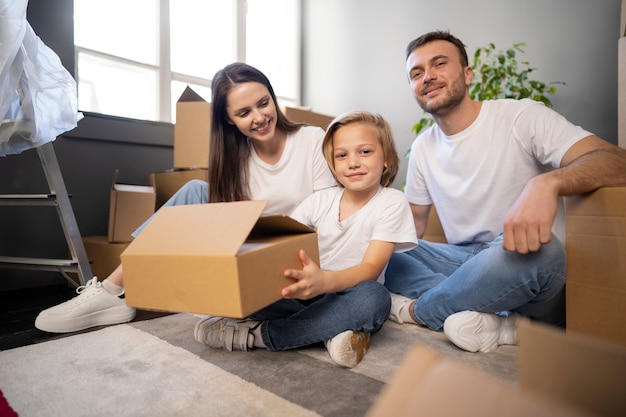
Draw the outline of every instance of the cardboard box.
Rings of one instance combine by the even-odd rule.
[[[626,409],[626,399],[623,386],[626,369],[626,349],[597,339],[582,335],[568,329],[566,332],[559,328],[524,320],[519,323],[518,330],[519,343],[518,348],[519,384],[523,391],[565,404],[570,405],[596,416],[615,417],[624,416]]]
[[[327,127],[334,118],[334,117],[319,113],[313,112],[309,110],[303,108],[299,108],[284,106],[281,108],[286,117],[295,122],[305,123],[309,125],[321,127],[322,129],[326,130]]]
[[[176,122],[174,128],[174,155],[173,168],[208,168],[209,158],[210,123],[211,113],[211,108],[210,104],[188,86],[182,94],[176,104]]]
[[[566,234],[567,268],[566,299],[567,329],[622,345],[626,347],[626,269],[626,187],[604,187],[586,195],[567,197],[566,202],[567,223]]]
[[[516,387],[494,376],[456,360],[447,358],[423,344],[416,344],[408,353],[388,385],[383,388],[379,397],[365,416],[370,417],[403,417],[426,416],[451,417],[488,417],[492,416],[523,417],[555,417],[590,416],[592,415],[576,408]]]
[[[619,39],[618,44],[618,120],[618,145],[622,148],[626,149],[626,36]]]
[[[196,169],[175,169],[150,173],[150,183],[154,184],[156,195],[156,209],[160,208],[164,203],[168,200],[185,184],[189,181],[195,179],[206,181],[208,181],[208,170],[203,168]]]
[[[319,261],[317,234],[309,228],[286,216],[260,217],[267,201],[243,201],[239,202],[163,207],[137,238],[133,241],[122,255],[127,305],[143,309],[163,311],[196,313],[228,317],[243,318],[280,299],[280,290],[293,282],[282,275],[286,268],[301,268],[297,250],[304,249],[312,259]]]
[[[116,183],[118,174],[117,169],[116,171],[111,189],[108,230],[108,238],[109,242],[129,242],[133,240],[132,233],[154,213],[156,197],[154,187],[152,186],[120,184]]]
[[[390,382],[383,389],[379,397],[368,413],[367,417],[460,416],[472,417],[497,416],[607,416],[622,416],[626,407],[626,398],[623,394],[623,379],[626,374],[626,349],[569,331],[521,319],[518,326],[518,354],[519,382],[515,385],[456,360],[447,358],[424,345],[416,344],[408,353]]]

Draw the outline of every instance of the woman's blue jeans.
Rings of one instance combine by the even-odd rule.
[[[168,201],[164,203],[162,207],[208,203],[208,183],[201,180],[190,180],[181,187]],[[150,217],[132,233],[132,237],[137,237],[157,213],[155,213]]]
[[[261,331],[264,343],[270,351],[278,351],[287,350],[322,342],[348,330],[373,333],[379,330],[387,319],[390,313],[391,301],[388,290],[377,281],[364,281],[354,287],[338,293],[327,293],[311,300],[282,299],[250,316],[249,319],[261,321]]]
[[[387,269],[385,286],[391,291],[416,300],[412,311],[419,323],[433,330],[441,330],[445,319],[453,313],[468,310],[489,313],[513,311],[540,321],[561,326],[565,325],[565,296],[566,258],[564,246],[553,234],[551,243],[542,246],[540,251],[524,254],[502,250],[502,234],[491,242],[456,245],[435,243],[421,240],[416,248],[408,252],[393,254]]]

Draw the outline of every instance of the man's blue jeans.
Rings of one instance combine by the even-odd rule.
[[[416,248],[408,252],[393,254],[387,269],[385,286],[391,291],[416,300],[412,312],[421,324],[433,330],[442,330],[444,320],[453,313],[468,310],[490,313],[513,311],[540,321],[561,326],[565,325],[565,298],[566,256],[564,246],[553,234],[551,243],[542,246],[540,251],[524,254],[502,250],[502,234],[490,243],[474,243],[459,245],[440,244],[421,240]]]
[[[388,290],[377,281],[364,281],[354,287],[338,293],[328,293],[311,300],[282,299],[250,316],[250,319],[262,321],[261,330],[264,343],[270,351],[279,351],[297,348],[325,341],[347,330],[360,331],[371,333],[378,331],[387,319],[390,313],[391,301]]]

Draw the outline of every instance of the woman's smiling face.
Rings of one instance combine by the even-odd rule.
[[[247,82],[234,85],[229,92],[227,98],[227,114],[230,123],[234,124],[240,131],[243,134],[253,140],[264,141],[273,139],[275,135],[277,120],[277,111],[276,106],[268,90],[264,85],[257,82]]]

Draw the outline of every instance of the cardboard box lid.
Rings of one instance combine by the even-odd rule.
[[[161,208],[142,232],[127,249],[129,254],[136,252],[142,253],[179,255],[208,254],[223,256],[233,256],[237,254],[250,235],[257,236],[303,233],[311,233],[315,231],[287,216],[278,216],[260,217],[268,201],[262,201],[247,201],[176,206],[166,206]]]

